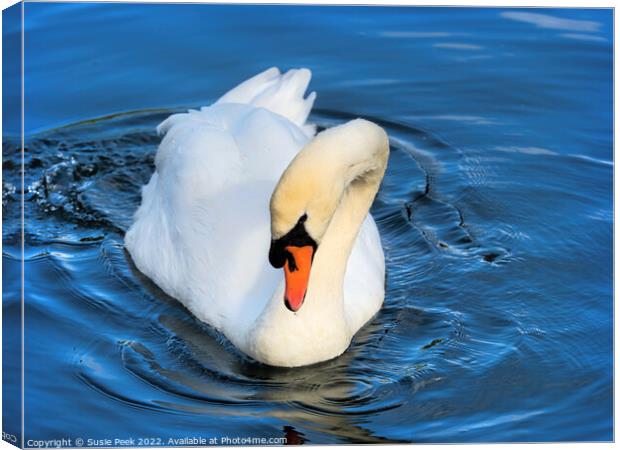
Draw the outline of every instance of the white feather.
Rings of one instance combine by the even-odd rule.
[[[316,95],[303,97],[312,75],[308,69],[291,70],[283,75],[274,67],[242,83],[223,96],[212,106],[171,116],[159,125],[158,131],[163,137],[156,156],[156,170],[142,192],[142,201],[124,242],[137,267],[167,293],[180,301],[199,319],[219,329],[243,351],[257,357],[250,349],[249,334],[282,282],[283,274],[269,265],[270,227],[269,199],[280,177],[295,156],[311,139],[313,132],[306,122]],[[348,338],[377,311],[383,300],[384,267],[383,254],[377,229],[369,214],[361,227],[349,260],[344,281],[345,312],[353,330],[346,330]],[[305,349],[311,362],[322,359],[320,355],[312,356],[313,343]],[[279,365],[299,365],[298,361],[280,361]]]

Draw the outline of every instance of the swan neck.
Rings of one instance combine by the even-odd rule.
[[[298,217],[307,214],[306,231],[318,243],[310,271],[305,299],[300,309],[293,313],[284,304],[284,279],[280,282],[272,298],[246,337],[245,347],[248,354],[261,361],[274,365],[297,366],[335,357],[345,351],[355,330],[347,317],[344,299],[344,279],[349,258],[362,224],[367,216],[386,169],[389,150],[387,135],[381,128],[367,121],[359,119],[320,134],[297,155],[283,174],[271,198],[272,237],[279,238],[289,231]]]
[[[334,139],[336,146],[330,148],[321,156],[328,155],[330,161],[321,160],[324,168],[331,161],[333,170],[326,172],[331,173],[332,179],[323,181],[341,187],[343,191],[339,193],[340,199],[337,203],[317,251],[312,270],[309,291],[318,291],[319,297],[311,299],[322,307],[325,302],[334,302],[335,296],[340,309],[343,303],[343,283],[349,257],[361,227],[367,215],[378,190],[386,168],[389,149],[387,137],[380,128],[372,123],[374,133],[378,128],[381,132],[377,139],[376,133],[370,136],[357,134],[352,136],[353,145],[343,149],[341,141]]]

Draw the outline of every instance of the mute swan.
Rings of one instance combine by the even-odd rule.
[[[179,300],[199,319],[219,329],[240,351],[265,364],[290,367],[310,364],[336,357],[346,350],[354,334],[380,309],[384,298],[384,256],[377,227],[368,212],[384,175],[389,154],[388,137],[382,128],[361,118],[316,134],[306,121],[316,96],[314,92],[303,99],[312,74],[307,69],[291,70],[283,75],[274,67],[238,85],[209,107],[173,115],[159,125],[158,132],[164,135],[155,158],[156,171],[142,190],[142,202],[125,237],[125,245],[137,268],[168,294]]]

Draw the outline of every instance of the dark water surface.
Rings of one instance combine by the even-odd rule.
[[[612,10],[542,10],[152,5],[26,3],[25,8],[25,216],[25,435],[27,439],[77,438],[117,438],[254,437],[286,437],[290,443],[335,443],[612,440]],[[311,68],[318,98],[312,120],[326,127],[360,115],[382,123],[391,137],[392,152],[385,181],[372,210],[382,237],[387,263],[387,295],[383,309],[357,336],[344,356],[315,366],[291,370],[269,368],[246,359],[135,270],[121,242],[140,200],[139,187],[149,179],[158,140],[154,127],[172,112],[208,104],[240,81],[272,65]],[[3,141],[3,302],[5,327],[18,327],[20,306],[20,163],[19,122],[6,120]],[[7,85],[18,86],[18,74],[5,73]],[[4,428],[18,427],[18,417],[5,419]],[[10,106],[19,107],[17,90],[8,99]],[[5,38],[20,30],[6,25]],[[4,360],[17,361],[18,348]]]

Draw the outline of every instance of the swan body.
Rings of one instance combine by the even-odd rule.
[[[182,302],[196,317],[220,330],[237,348],[257,360],[270,365],[294,367],[331,359],[345,351],[356,331],[380,309],[384,296],[384,257],[378,230],[368,211],[384,174],[389,150],[385,131],[370,122],[358,119],[318,134],[306,121],[316,94],[303,98],[312,74],[307,69],[291,70],[283,75],[274,67],[242,83],[208,107],[171,116],[157,127],[163,137],[155,159],[156,170],[142,192],[142,202],[125,237],[125,245],[138,269],[154,281],[163,291]]]

